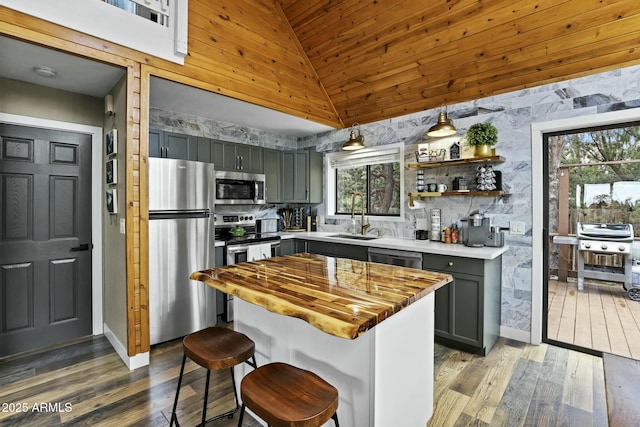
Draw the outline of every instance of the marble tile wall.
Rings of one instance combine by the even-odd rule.
[[[423,209],[405,209],[404,221],[399,222],[370,220],[373,232],[379,229],[384,235],[413,238],[416,219],[428,218],[429,208],[441,208],[442,224],[451,224],[477,210],[491,217],[494,225],[508,227],[510,221],[524,221],[527,230],[523,236],[506,235],[506,243],[510,248],[503,258],[502,304],[501,319],[502,326],[525,332],[531,331],[531,276],[532,242],[531,229],[532,219],[531,124],[640,107],[640,65],[590,76],[447,106],[447,111],[459,132],[457,136],[430,141],[447,148],[455,141],[459,141],[471,124],[490,120],[498,129],[500,137],[495,151],[506,158],[506,162],[493,167],[502,172],[503,188],[510,195],[506,197],[453,197],[427,198]],[[230,124],[153,109],[150,115],[152,127],[195,135],[276,148],[305,148],[312,147],[321,152],[338,151],[344,141],[348,140],[349,129],[336,130],[296,140]],[[402,142],[405,146],[405,161],[413,161],[413,154],[428,128],[436,122],[438,110],[425,111],[360,126],[368,147]],[[450,184],[454,176],[472,176],[475,166],[425,169],[425,180]],[[321,230],[350,230],[351,220],[341,220],[331,224],[321,224]],[[415,188],[415,170],[405,170],[405,190],[409,191]],[[274,216],[277,206],[266,206],[255,210],[259,217]],[[321,216],[324,212],[323,205],[314,206]]]
[[[430,208],[440,208],[443,226],[468,216],[475,209],[491,217],[494,225],[508,227],[510,221],[525,221],[526,231],[523,236],[506,235],[506,243],[511,248],[503,257],[502,303],[501,322],[502,326],[525,332],[531,331],[531,298],[532,238],[531,233],[532,217],[531,124],[640,107],[640,67],[636,66],[590,76],[489,97],[465,103],[447,106],[447,111],[462,137],[473,123],[491,121],[499,130],[499,143],[495,146],[497,154],[506,157],[506,162],[493,167],[502,172],[504,190],[511,195],[507,197],[453,197],[427,198],[425,208],[405,211],[405,221],[381,223],[371,220],[372,228],[383,228],[385,234],[412,238],[417,218],[428,218]],[[361,126],[366,146],[405,143],[405,160],[414,161],[412,154],[426,132],[436,121],[439,110],[430,110]],[[322,152],[337,151],[348,138],[348,128],[307,137],[298,141],[299,148],[313,147]],[[473,175],[475,166],[425,169],[425,180],[450,184],[453,177]],[[405,188],[411,192],[415,186],[415,170],[406,170],[405,175]],[[335,225],[324,225],[323,229],[348,229],[351,221],[342,221]],[[442,138],[442,147],[448,147],[461,137]]]

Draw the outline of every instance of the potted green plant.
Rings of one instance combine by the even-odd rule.
[[[492,156],[492,147],[498,142],[498,131],[496,127],[489,122],[472,124],[465,135],[467,145],[474,147],[474,155],[478,157]]]

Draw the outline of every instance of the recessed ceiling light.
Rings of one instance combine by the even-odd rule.
[[[53,69],[49,67],[43,66],[35,66],[33,69],[35,73],[42,77],[49,78],[54,78],[57,76],[57,72]]]

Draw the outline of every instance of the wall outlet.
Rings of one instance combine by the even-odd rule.
[[[510,234],[515,235],[524,235],[525,231],[525,223],[522,221],[510,221],[509,226],[509,230]]]
[[[126,234],[126,222],[124,218],[121,218],[120,221],[119,226],[121,235],[122,234]]]

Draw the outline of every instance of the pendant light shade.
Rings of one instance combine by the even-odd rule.
[[[446,111],[441,111],[439,114],[437,123],[428,130],[427,135],[433,137],[441,137],[453,135],[457,133],[457,131],[453,124],[453,121],[447,117]]]
[[[354,123],[351,128],[349,140],[343,144],[342,149],[348,151],[352,151],[364,148],[364,136],[360,134],[359,123]],[[355,129],[356,125],[358,128],[358,132],[357,137]]]

